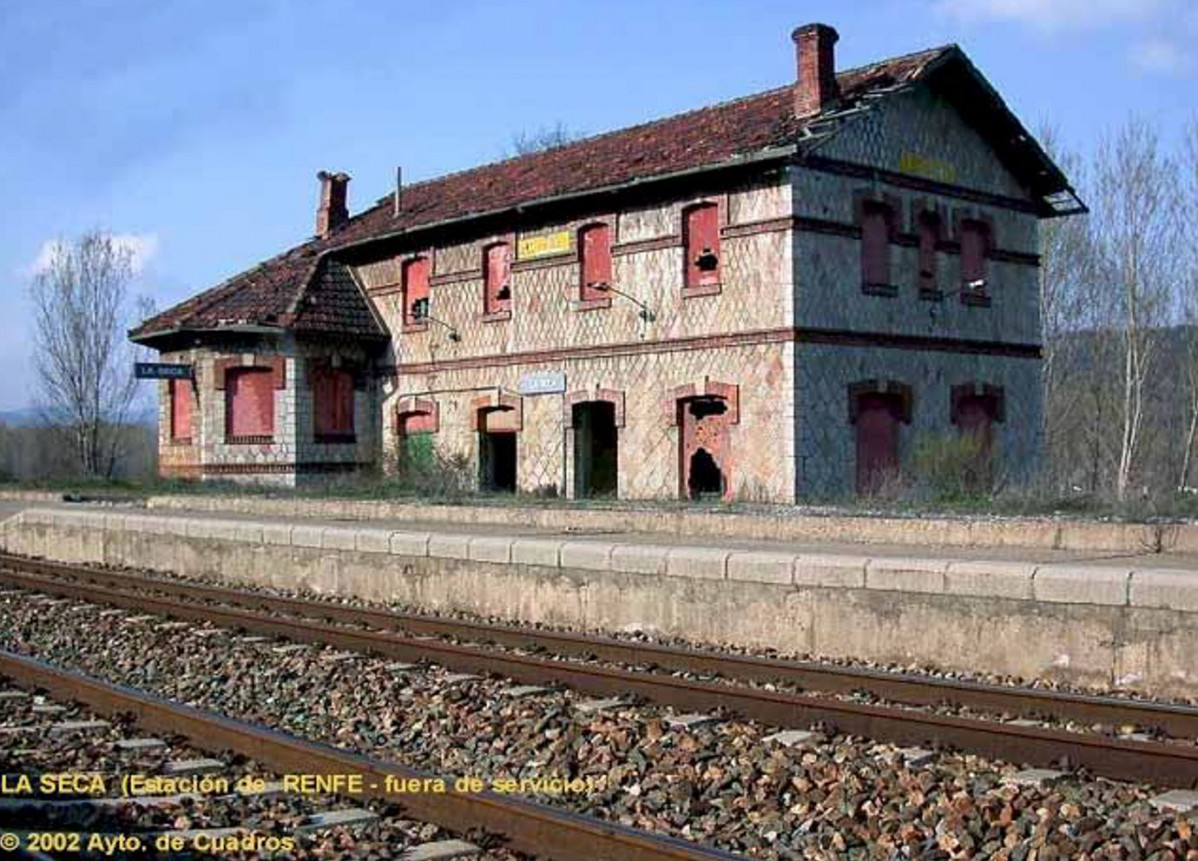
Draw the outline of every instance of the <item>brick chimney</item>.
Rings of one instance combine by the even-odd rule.
[[[347,197],[347,186],[350,179],[349,175],[341,172],[332,173],[322,170],[316,175],[321,184],[320,200],[316,222],[316,233],[318,237],[324,238],[348,220]]]
[[[813,23],[796,28],[791,35],[796,45],[797,73],[794,94],[795,116],[802,118],[817,114],[838,99],[839,94],[835,74],[834,46],[839,37],[835,29],[825,24]]]

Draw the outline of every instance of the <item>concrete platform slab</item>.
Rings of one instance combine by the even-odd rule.
[[[794,570],[798,557],[794,554],[766,552],[754,552],[748,553],[732,552],[727,561],[727,575],[730,580],[746,581],[791,586],[794,580]]]
[[[1130,568],[1098,568],[1090,566],[1060,565],[1046,565],[1038,567],[1033,584],[1035,600],[1056,603],[1061,603],[1124,606],[1128,603],[1128,593],[1131,575]]]

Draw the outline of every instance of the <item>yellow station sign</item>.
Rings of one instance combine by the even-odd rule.
[[[571,240],[570,231],[562,230],[557,232],[521,237],[517,244],[517,258],[523,260],[570,252]]]
[[[911,174],[942,182],[950,183],[955,181],[956,175],[955,167],[951,163],[913,152],[903,152],[900,156],[900,171]]]

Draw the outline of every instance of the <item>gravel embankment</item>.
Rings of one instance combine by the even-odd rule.
[[[1150,804],[1153,788],[1071,775],[1049,786],[1018,786],[1007,783],[1018,767],[949,751],[909,760],[900,750],[862,738],[818,735],[792,748],[766,739],[776,729],[738,720],[690,730],[671,727],[669,710],[632,706],[585,714],[578,709],[580,697],[566,690],[516,699],[506,693],[511,683],[496,678],[454,682],[437,666],[404,671],[386,661],[314,648],[280,650],[277,644],[239,641],[201,627],[159,628],[154,620],[136,621],[96,608],[68,613],[16,593],[0,596],[0,645],[157,694],[451,776],[590,778],[595,791],[573,796],[536,796],[575,810],[765,858],[1036,858],[1198,859],[1198,842],[1189,817],[1158,811]]]
[[[216,758],[224,764],[201,772],[171,773],[172,766],[215,758],[176,738],[148,736],[126,720],[104,721],[74,705],[60,703],[0,685],[0,774],[5,775],[5,792],[0,801],[0,830],[27,836],[31,833],[80,833],[85,848],[92,835],[141,839],[148,851],[133,853],[141,857],[158,857],[150,850],[156,837],[169,832],[183,841],[189,852],[164,852],[165,857],[263,858],[362,861],[369,859],[403,859],[406,851],[431,842],[457,839],[439,827],[403,818],[394,804],[279,791],[276,776],[245,757],[231,753]],[[347,811],[368,820],[348,826],[318,828],[314,816]],[[488,861],[519,861],[523,856],[494,848],[471,857]],[[134,797],[121,797],[120,777],[134,774],[144,778]],[[267,791],[238,792],[238,780],[248,776],[263,783]],[[158,744],[131,749],[121,747],[123,741],[152,739]],[[64,732],[62,723],[94,721],[100,724]],[[247,837],[259,848],[241,852],[230,840],[246,841]],[[239,835],[224,835],[223,829],[244,829]],[[99,851],[70,857],[103,857]],[[91,777],[99,777],[103,789],[96,790]],[[41,776],[57,776],[44,787]],[[19,782],[22,775],[30,780],[27,789]],[[286,849],[286,839],[294,841],[294,849]],[[219,851],[206,851],[222,840]]]

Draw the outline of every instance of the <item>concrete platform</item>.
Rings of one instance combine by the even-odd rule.
[[[987,671],[1105,685],[1127,679],[1127,687],[1150,693],[1196,695],[1198,685],[1198,555],[1154,553],[1118,554],[1064,549],[992,548],[770,541],[709,535],[699,539],[637,531],[590,535],[536,525],[460,524],[381,520],[360,523],[239,513],[91,509],[84,505],[29,507],[0,524],[0,541],[12,552],[57,559],[166,571],[233,582],[356,596],[438,611],[463,611],[527,622],[616,631],[636,628],[703,642],[725,642],[796,652]],[[248,497],[242,504],[276,502]]]

